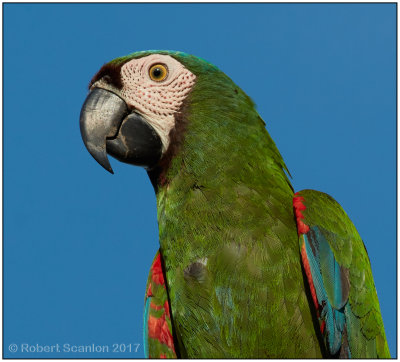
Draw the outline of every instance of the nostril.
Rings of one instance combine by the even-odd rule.
[[[108,84],[111,84],[112,82],[112,80],[110,76],[109,75],[105,75],[102,79]]]

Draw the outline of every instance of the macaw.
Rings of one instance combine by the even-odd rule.
[[[312,190],[294,191],[289,179],[290,174],[251,99],[226,75],[215,66],[198,57],[175,51],[143,51],[115,59],[104,65],[90,81],[89,92],[81,110],[80,128],[83,141],[91,155],[107,170],[113,173],[107,154],[122,162],[144,167],[156,192],[160,247],[151,266],[145,293],[144,333],[146,357],[154,358],[365,358],[390,357],[369,258],[362,240],[352,222],[338,203],[327,194]]]

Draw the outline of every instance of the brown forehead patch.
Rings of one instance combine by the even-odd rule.
[[[102,78],[104,78],[103,80],[107,83],[113,85],[116,89],[121,89],[122,87],[121,73],[120,72],[123,65],[123,63],[116,64],[110,63],[108,63],[103,65],[101,69],[97,72],[91,80],[89,84],[89,89],[91,88],[93,84]]]

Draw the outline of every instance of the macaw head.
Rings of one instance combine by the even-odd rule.
[[[83,140],[89,152],[104,168],[113,173],[106,154],[108,154],[123,162],[141,166],[151,170],[167,153],[168,149],[176,146],[176,140],[173,133],[177,133],[187,121],[188,96],[194,89],[199,79],[203,77],[209,78],[213,74],[224,75],[217,68],[203,60],[183,53],[162,51],[158,52],[149,51],[135,53],[126,57],[118,58],[104,65],[91,80],[89,87],[90,91],[82,108],[80,119],[80,127]],[[225,82],[230,78],[224,76]]]
[[[265,129],[265,124],[259,116],[251,99],[226,75],[215,66],[200,58],[180,52],[162,51],[145,51],[118,58],[104,65],[91,80],[88,95],[81,110],[80,127],[83,140],[89,152],[106,170],[113,173],[107,155],[111,155],[119,161],[144,167],[148,171],[154,185],[168,173],[177,174],[184,167],[189,173],[198,177],[203,172],[210,179],[211,175],[220,172],[223,167],[231,167],[231,173],[236,175],[241,172],[246,175],[246,167],[253,167],[250,163],[259,164],[265,161],[265,151],[271,149],[271,157],[278,162],[279,168],[285,167],[277,149]]]

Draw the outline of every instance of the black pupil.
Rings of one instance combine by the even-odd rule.
[[[158,67],[157,67],[153,69],[153,76],[156,78],[158,78],[162,76],[162,69]]]

